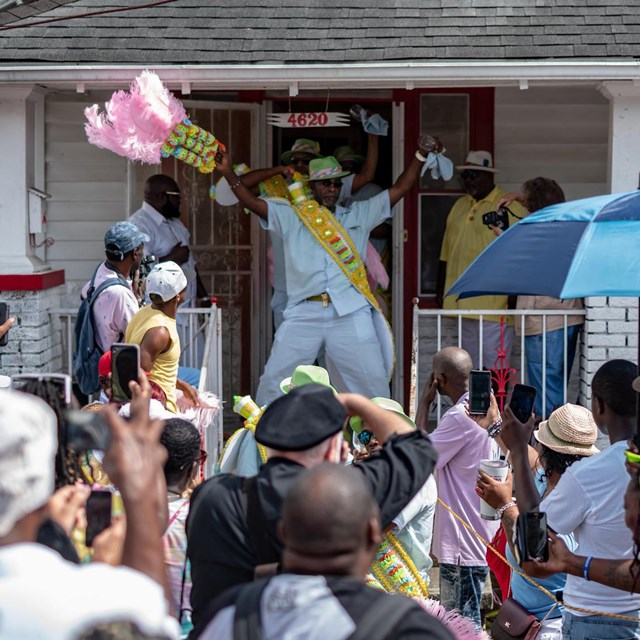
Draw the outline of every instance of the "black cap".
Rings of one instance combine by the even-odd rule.
[[[277,399],[268,406],[256,426],[255,438],[257,442],[267,447],[282,451],[302,451],[312,447],[341,431],[347,417],[346,411],[331,389],[323,385],[313,383],[294,388],[287,394]]]

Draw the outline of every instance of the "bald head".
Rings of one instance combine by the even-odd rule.
[[[433,363],[434,376],[443,375],[453,383],[458,384],[468,381],[470,373],[473,367],[472,361],[470,355],[463,349],[455,347],[448,347],[441,350],[434,356]]]
[[[169,176],[162,174],[156,174],[147,179],[144,186],[144,195],[145,199],[158,197],[167,191],[177,191],[180,189],[174,179]]]
[[[360,552],[370,546],[371,522],[375,521],[379,530],[379,509],[361,473],[351,467],[326,463],[315,467],[304,473],[289,492],[283,504],[282,525],[283,536],[286,549],[300,556],[329,557]]]

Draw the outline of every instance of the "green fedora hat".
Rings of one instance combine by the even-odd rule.
[[[330,383],[329,374],[327,370],[321,367],[313,365],[298,365],[291,376],[286,378],[281,381],[280,386],[281,391],[286,394],[293,388],[313,383],[322,385],[330,388],[337,393]]]
[[[363,155],[356,153],[353,148],[347,145],[338,147],[334,151],[333,156],[341,163],[351,161],[349,162],[363,163],[365,159]]]
[[[283,164],[290,164],[294,154],[308,154],[316,158],[321,158],[319,142],[304,138],[300,138],[295,141],[291,149],[282,153],[281,160]]]
[[[309,175],[306,181],[315,181],[345,177],[351,173],[347,171],[344,171],[342,167],[334,156],[325,156],[327,157],[312,160],[309,165]]]
[[[415,430],[416,426],[415,423],[405,413],[401,405],[397,402],[391,399],[383,397],[375,397],[370,400],[378,406],[382,408],[400,414]],[[357,416],[352,416],[349,421],[350,426],[356,434],[361,434],[363,422],[361,417]]]

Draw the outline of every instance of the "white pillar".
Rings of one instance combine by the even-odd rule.
[[[42,127],[37,126],[37,117],[38,107],[44,99],[44,93],[38,87],[5,86],[0,88],[0,138],[3,147],[0,156],[0,219],[1,223],[0,244],[0,274],[26,274],[39,272],[49,269],[36,255],[30,244],[28,204],[28,188],[36,186],[36,181],[40,180],[40,167],[36,168],[36,164],[44,161],[39,151],[42,147],[42,140],[36,139],[43,135]]]
[[[608,182],[611,193],[616,193],[638,189],[640,177],[640,86],[633,82],[611,81],[604,81],[599,86],[600,91],[610,102],[609,153]]]

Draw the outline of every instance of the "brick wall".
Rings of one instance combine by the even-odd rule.
[[[50,311],[59,308],[63,286],[38,291],[4,291],[0,296],[1,300],[8,303],[11,315],[17,319],[16,325],[10,330],[8,344],[4,347],[0,347],[0,374],[11,375],[21,373],[52,372],[60,370],[62,358],[62,344],[59,328],[52,324]]]
[[[585,299],[586,322],[583,334],[580,362],[580,402],[588,406],[591,399],[590,384],[594,374],[606,361],[614,359],[627,359],[637,364],[638,350],[638,299],[634,297],[591,297]]]

